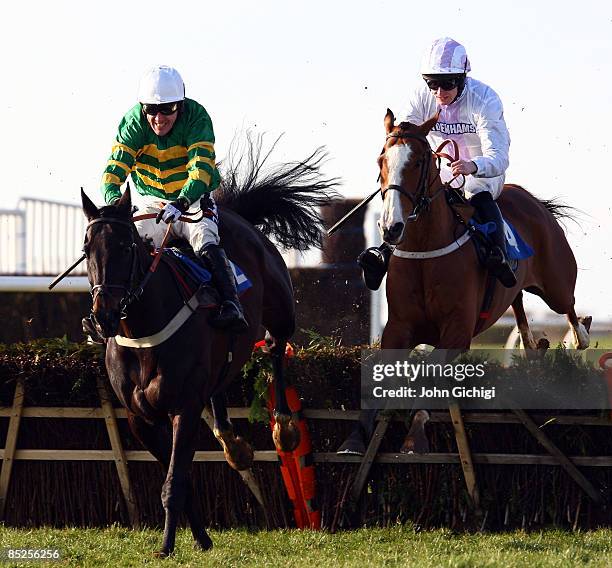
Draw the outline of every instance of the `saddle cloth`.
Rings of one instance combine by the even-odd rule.
[[[534,253],[533,249],[522,239],[519,233],[508,220],[504,219],[504,223],[507,251],[509,259],[514,260],[519,260],[531,257]],[[479,224],[472,219],[469,223],[486,236],[496,230],[496,226],[494,222],[490,222],[483,224]]]
[[[212,285],[212,275],[202,264],[184,252],[177,248],[165,248],[164,253],[172,265],[189,278],[193,284],[194,292],[201,284]],[[239,295],[252,287],[252,283],[240,267],[230,260],[230,265],[234,274],[237,290]],[[177,260],[180,262],[172,262],[172,260]]]

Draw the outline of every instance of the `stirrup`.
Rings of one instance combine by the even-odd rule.
[[[387,271],[387,267],[389,254],[385,254],[379,247],[369,247],[358,256],[357,261],[358,265],[362,268],[364,280],[367,288],[371,290],[378,290]]]
[[[496,277],[502,284],[505,288],[513,288],[517,283],[517,278],[508,261],[506,256],[503,251],[499,246],[494,246],[490,251],[487,260],[487,266]]]
[[[247,330],[249,326],[239,306],[233,300],[225,300],[220,303],[219,311],[210,320],[211,325],[220,329],[225,329],[236,333],[240,333]]]

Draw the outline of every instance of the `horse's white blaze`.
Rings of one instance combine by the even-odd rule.
[[[590,339],[589,334],[584,325],[580,321],[577,326],[572,326],[574,334],[574,344],[576,348],[581,350],[588,348],[590,343]]]
[[[388,184],[401,186],[402,182],[402,172],[411,155],[412,151],[410,147],[406,145],[398,144],[388,149],[385,155],[387,160],[388,172]],[[401,206],[400,193],[396,191],[388,191],[385,196],[382,215],[378,225],[381,232],[385,229],[389,229],[397,223],[403,223],[404,220]]]

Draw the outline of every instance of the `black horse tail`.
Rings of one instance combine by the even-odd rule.
[[[230,154],[229,163],[222,167],[224,173],[220,187],[214,193],[215,201],[220,205],[232,210],[261,230],[264,235],[273,237],[278,244],[287,249],[305,250],[312,247],[321,248],[323,233],[323,221],[318,207],[329,205],[331,200],[340,198],[336,189],[340,184],[339,178],[325,178],[320,170],[327,155],[323,147],[318,148],[304,160],[280,165],[265,172],[261,171],[277,143],[278,138],[267,153],[262,153],[262,137],[258,136],[255,142],[248,136],[246,153],[235,162]]]
[[[579,225],[577,217],[583,212],[577,208],[564,204],[559,198],[543,199],[537,197],[520,185],[514,184],[507,184],[507,187],[517,188],[528,193],[531,197],[537,201],[559,221],[570,220]]]
[[[578,223],[577,216],[580,212],[578,209],[563,203],[557,198],[547,199],[538,199],[541,204],[558,220],[570,220]]]

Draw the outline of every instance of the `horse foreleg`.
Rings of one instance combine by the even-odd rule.
[[[548,339],[542,338],[536,342],[530,329],[523,303],[523,294],[521,291],[512,303],[512,307],[523,345],[529,357],[532,354],[537,353],[543,355],[550,345]]]
[[[338,454],[363,456],[366,451],[366,444],[372,437],[379,409],[368,409],[360,412],[357,424],[336,452]]]
[[[573,332],[574,338],[574,344],[578,350],[582,350],[589,347],[590,341],[589,333],[592,320],[592,316],[578,317],[573,306],[567,314],[567,318]]]
[[[162,547],[158,554],[161,558],[168,556],[174,549],[177,525],[182,511],[187,511],[186,500],[190,492],[191,481],[189,473],[195,451],[194,444],[201,416],[202,408],[199,406],[185,409],[172,417],[172,447],[169,465],[165,481],[162,488],[162,502],[165,512],[165,522]],[[205,548],[210,548],[213,542],[210,542]]]
[[[140,417],[128,411],[128,422],[132,433],[141,443],[160,463],[166,476],[169,467],[172,449],[172,435],[168,422],[150,424]],[[206,550],[211,548],[213,544],[205,529],[201,516],[193,501],[193,487],[190,479],[186,487],[187,492],[185,504],[185,510],[196,545],[199,549]]]
[[[211,403],[214,419],[214,424],[213,433],[223,448],[225,459],[232,468],[238,471],[247,470],[252,466],[254,458],[254,454],[250,445],[241,436],[235,436],[232,423],[229,419],[224,398],[222,394],[218,394],[211,397]]]
[[[275,423],[272,435],[275,446],[279,451],[290,452],[296,449],[300,442],[300,433],[299,429],[293,420],[291,411],[288,404],[285,391],[286,387],[284,369],[285,353],[287,342],[286,338],[275,338],[268,333],[266,336],[266,342],[269,348],[272,359],[275,401],[274,416]]]

